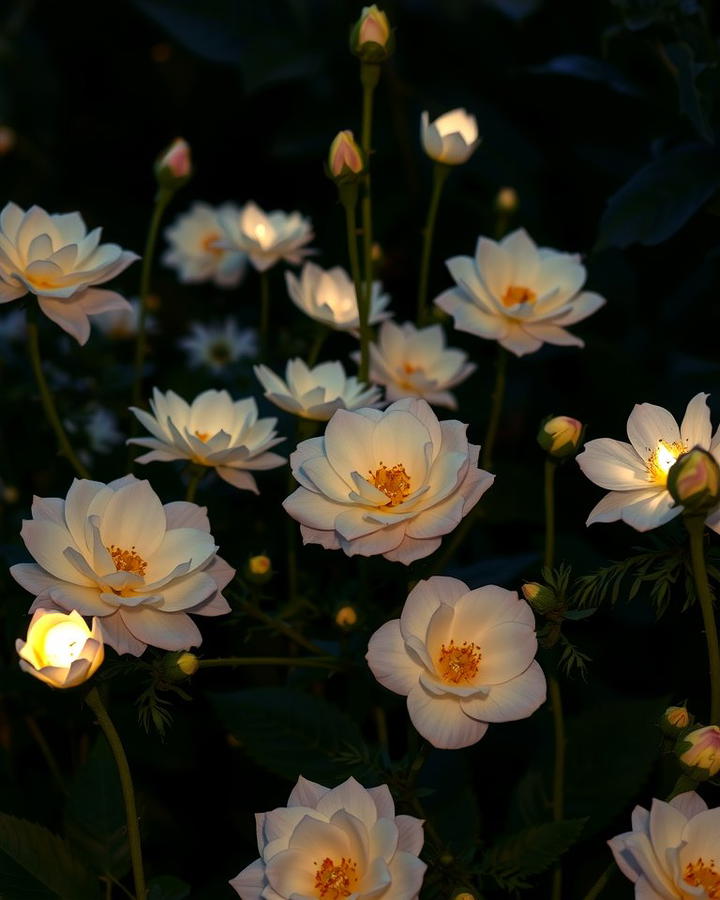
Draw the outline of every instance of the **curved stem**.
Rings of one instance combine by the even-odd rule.
[[[507,362],[508,353],[499,343],[496,366],[496,376],[492,396],[491,411],[484,443],[482,449],[481,465],[486,471],[492,467],[492,456],[500,418],[505,393]]]
[[[556,469],[556,465],[550,458],[546,458],[545,465],[544,491],[545,511],[545,542],[544,567],[548,569],[552,569],[554,562],[555,536],[555,515],[554,492],[554,482]]]
[[[365,383],[369,382],[369,351],[370,339],[369,316],[369,304],[362,286],[359,258],[357,246],[356,201],[357,195],[356,191],[341,189],[341,200],[345,209],[348,252],[350,262],[351,274],[355,287],[358,308],[360,329],[360,355],[359,380]]]
[[[564,791],[565,751],[566,743],[562,702],[559,682],[557,676],[553,674],[548,677],[548,682],[554,731],[554,761],[552,794],[553,814],[553,821],[562,821],[564,817]],[[560,900],[562,893],[562,867],[558,864],[554,867],[551,900]]]
[[[133,874],[136,900],[145,900],[146,892],[138,820],[132,779],[126,755],[119,735],[102,702],[97,688],[93,687],[85,698],[87,703],[93,711],[110,747],[115,760],[121,785],[126,815],[129,848]]]
[[[704,521],[702,516],[685,516],[685,523],[690,539],[690,547],[692,567],[696,590],[700,604],[706,638],[710,675],[711,702],[710,713],[710,724],[720,724],[720,649],[714,611],[713,599],[708,580],[704,551]]]
[[[185,502],[194,502],[198,485],[204,476],[205,474],[205,467],[196,466],[191,473],[185,496]]]
[[[267,359],[269,331],[270,307],[269,275],[267,271],[263,271],[259,273],[260,277],[260,298],[261,302],[260,315],[260,353],[263,360]]]
[[[442,189],[451,169],[448,165],[436,162],[433,169],[433,181],[430,201],[423,234],[423,243],[420,269],[417,308],[417,322],[419,326],[425,323],[427,316],[427,299],[429,274],[435,225]]]
[[[210,668],[271,665],[294,667],[321,668],[336,670],[345,668],[344,664],[335,657],[317,657],[234,657],[207,659],[198,660],[199,668]]]
[[[309,369],[313,368],[317,362],[321,350],[329,333],[329,330],[326,326],[318,325],[315,338],[311,346],[306,362]]]

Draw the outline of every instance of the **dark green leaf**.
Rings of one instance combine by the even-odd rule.
[[[580,836],[586,822],[585,818],[540,824],[526,829],[502,839],[489,850],[483,862],[483,870],[492,877],[503,887],[514,889],[528,886],[525,878],[541,873],[551,866]]]
[[[614,91],[634,97],[642,97],[644,92],[635,84],[628,79],[618,68],[606,61],[578,54],[565,54],[551,59],[543,64],[531,67],[530,71],[537,74],[551,74],[564,75],[604,85]]]
[[[696,62],[692,48],[686,42],[677,42],[666,45],[665,49],[668,56],[677,69],[677,79],[680,109],[689,118],[699,135],[708,142],[712,142],[714,138],[713,130],[708,119],[704,98],[700,92],[697,79],[706,68],[705,64]]]
[[[596,608],[591,608],[587,609],[567,610],[563,613],[563,618],[573,621],[577,621],[585,619],[591,616],[597,611]]]

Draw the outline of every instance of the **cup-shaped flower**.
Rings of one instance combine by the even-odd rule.
[[[708,450],[720,462],[720,435],[712,436],[710,416],[706,401],[708,394],[699,393],[689,402],[680,427],[669,412],[663,408],[647,403],[635,405],[628,419],[627,432],[630,443],[604,438],[590,440],[576,460],[585,475],[596,484],[610,492],[592,510],[586,523],[623,521],[639,531],[646,531],[660,526],[681,513],[683,508],[676,505],[667,487],[668,473],[679,457],[693,446]],[[720,511],[716,510],[707,515],[706,524],[720,534]]]
[[[93,618],[91,629],[79,613],[73,610],[69,613],[37,608],[32,616],[25,641],[18,639],[16,645],[20,666],[23,670],[49,685],[58,688],[71,688],[85,682],[97,671],[104,658],[104,645],[97,618]]]
[[[338,133],[331,144],[328,157],[328,173],[335,181],[354,180],[362,172],[365,166],[361,149],[354,138],[353,132],[349,130],[343,130]]]
[[[710,809],[696,792],[687,792],[677,796],[668,803],[654,798],[649,811],[637,805],[632,814],[632,830],[617,836],[608,841],[616,862],[623,874],[634,883],[636,900],[685,900],[717,897],[720,893],[720,855],[718,851],[718,835],[720,831],[720,808]]]
[[[453,317],[455,328],[497,342],[518,357],[538,350],[544,342],[559,345],[585,346],[583,341],[566,330],[566,326],[574,324],[588,317],[606,302],[599,294],[581,290],[586,278],[586,271],[576,255],[538,247],[523,228],[508,235],[499,242],[483,237],[478,240],[475,257],[461,256],[450,258],[445,262],[457,286],[435,298],[435,304]]]
[[[538,434],[538,443],[552,458],[561,459],[576,453],[581,445],[584,429],[583,424],[577,419],[565,416],[553,416],[543,421]]]
[[[303,441],[290,457],[292,471],[300,487],[282,503],[287,512],[300,522],[304,543],[318,543],[327,549],[341,549],[349,556],[382,554],[386,559],[408,564],[437,550],[443,536],[455,528],[493,482],[495,476],[477,467],[479,446],[469,444],[466,435],[467,426],[456,420],[440,422],[425,400],[405,398],[382,410],[337,411],[328,423],[324,436]]]
[[[36,296],[41,311],[82,344],[86,343],[90,333],[88,316],[114,309],[128,309],[128,301],[117,293],[95,287],[112,279],[139,258],[135,253],[123,250],[117,244],[99,244],[102,228],[97,228],[88,233],[82,216],[78,212],[51,215],[36,205],[26,212],[13,203],[8,203],[0,214],[0,303],[5,303],[31,293]]]
[[[179,341],[179,346],[187,352],[189,366],[194,367],[206,367],[218,375],[229,366],[244,358],[253,358],[257,356],[257,333],[252,329],[239,327],[237,321],[229,316],[223,324],[217,323],[205,324],[197,322],[190,323],[190,334]]]
[[[289,271],[285,273],[286,282],[289,296],[298,308],[313,319],[335,330],[357,332],[359,328],[359,314],[354,284],[346,271],[340,267],[324,270],[313,263],[307,262],[303,267],[299,278]],[[378,282],[373,282],[371,296],[369,321],[372,326],[391,315],[385,310],[389,302],[389,296],[382,293],[382,285]]]
[[[287,362],[284,381],[264,365],[255,366],[254,372],[265,390],[265,396],[281,409],[303,418],[319,421],[328,421],[337,409],[353,410],[358,408],[375,406],[380,399],[379,388],[366,386],[353,376],[347,376],[341,362],[323,362],[310,369],[302,359],[296,358]]]
[[[387,59],[392,53],[394,49],[394,36],[386,13],[378,8],[376,4],[362,8],[361,14],[351,31],[350,42],[351,51],[365,63],[378,64]]]
[[[681,765],[695,780],[706,780],[715,776],[720,770],[720,727],[713,725],[694,729],[679,739],[676,749],[676,754]]]
[[[221,592],[235,573],[217,554],[205,509],[184,501],[163,505],[148,483],[128,476],[108,484],[87,480],[74,480],[66,498],[34,498],[31,520],[23,521],[22,537],[35,563],[14,565],[9,571],[18,583],[37,597],[29,610],[46,609],[97,616],[104,642],[119,652],[140,656],[149,645],[168,650],[180,650],[200,645],[203,637],[189,615],[219,616],[230,610]]]
[[[217,208],[198,202],[193,205],[188,212],[178,217],[164,233],[169,245],[162,259],[164,264],[176,270],[179,280],[184,283],[196,283],[211,282],[222,288],[236,287],[244,276],[247,264],[247,256],[243,251],[225,248],[218,245],[224,234],[220,219],[221,215],[231,218],[240,216],[240,209],[233,204],[227,203]]]
[[[423,148],[428,156],[435,161],[449,165],[459,165],[465,163],[476,150],[481,141],[475,116],[470,114],[463,108],[458,108],[444,114],[430,123],[428,111],[423,112],[421,118],[421,140]]]
[[[717,507],[720,502],[720,467],[714,456],[709,452],[699,447],[695,447],[679,457],[668,473],[667,482],[668,490],[676,503],[682,506],[686,513],[693,515],[705,514]]]
[[[415,900],[421,888],[426,866],[418,857],[424,838],[421,820],[411,816],[395,814],[394,802],[386,784],[367,790],[352,777],[332,790],[301,777],[289,796],[287,806],[256,815],[259,857],[229,882],[242,900],[260,900],[271,897],[278,900],[302,897],[324,900],[382,897],[398,900]]]
[[[155,388],[150,403],[152,414],[133,407],[132,411],[143,426],[151,433],[152,437],[130,438],[127,443],[149,448],[149,452],[137,458],[138,463],[184,459],[205,467],[214,468],[220,477],[235,487],[259,493],[256,482],[250,471],[271,469],[286,464],[286,459],[268,450],[285,439],[275,432],[276,418],[258,419],[258,407],[253,397],[234,401],[226,390],[209,390],[200,394],[189,404],[171,390],[164,394]]]
[[[220,211],[219,217],[223,230],[223,236],[218,242],[217,247],[245,252],[253,267],[260,272],[266,271],[281,260],[297,265],[313,251],[306,246],[314,237],[311,223],[298,212],[287,213],[278,210],[267,213],[250,200],[240,211]]]
[[[492,585],[471,590],[461,580],[443,576],[434,576],[417,584],[408,596],[400,618],[387,622],[371,637],[366,658],[369,666],[378,681],[393,692],[406,696],[409,716],[418,732],[435,747],[449,749],[469,746],[484,737],[489,723],[512,721],[528,717],[546,700],[546,680],[541,668],[534,658],[537,650],[534,615],[529,605],[515,593]]]

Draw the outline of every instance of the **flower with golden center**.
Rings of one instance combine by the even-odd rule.
[[[465,163],[473,154],[481,142],[476,118],[463,108],[459,108],[450,111],[430,122],[428,111],[423,111],[421,118],[421,143],[427,155],[432,159],[446,165],[459,165]]]
[[[676,505],[667,487],[668,473],[680,456],[693,446],[708,450],[720,462],[720,434],[713,437],[707,400],[708,394],[699,393],[689,402],[680,427],[669,412],[661,407],[646,403],[636,405],[628,418],[627,431],[630,443],[604,438],[588,441],[577,461],[585,475],[596,484],[610,492],[592,510],[586,523],[623,521],[639,531],[646,531],[664,524],[682,512],[682,507]],[[706,524],[720,534],[720,509],[707,515]]]
[[[409,398],[397,401],[385,410],[336,411],[328,424],[324,436],[303,441],[290,456],[292,471],[300,487],[282,503],[287,512],[299,522],[304,543],[318,543],[327,549],[342,549],[348,556],[381,554],[387,559],[408,564],[437,550],[443,536],[454,529],[495,480],[493,475],[477,467],[479,447],[468,443],[465,424],[454,420],[440,422],[425,400]]]
[[[406,696],[410,718],[418,732],[435,747],[449,749],[465,747],[475,743],[485,735],[489,724],[527,718],[546,700],[546,680],[541,668],[534,658],[537,650],[534,615],[528,604],[515,593],[492,585],[473,590],[456,578],[434,576],[417,584],[408,596],[400,618],[386,623],[371,637],[366,657],[369,666],[378,681],[393,692]]]
[[[357,332],[359,328],[359,314],[354,284],[346,271],[340,267],[325,270],[309,261],[303,267],[299,278],[289,271],[285,273],[286,282],[289,296],[298,308],[313,319],[335,330]],[[371,294],[369,322],[372,326],[391,315],[386,309],[389,302],[389,296],[382,293],[382,286],[380,282],[373,282]]]
[[[223,227],[220,220],[221,216],[236,217],[240,214],[239,207],[227,202],[218,208],[197,201],[187,212],[180,216],[164,232],[169,247],[162,258],[164,264],[176,270],[179,280],[184,283],[196,283],[211,282],[220,288],[235,288],[241,281],[247,269],[247,256],[243,251],[218,246],[218,242],[223,238]]]
[[[235,210],[218,212],[223,234],[216,244],[219,248],[245,252],[255,269],[261,272],[266,271],[281,260],[293,264],[298,264],[313,251],[305,246],[315,237],[310,221],[297,212],[288,213],[278,210],[267,213],[250,200],[239,212]]]
[[[422,820],[406,815],[396,815],[393,798],[385,784],[367,790],[352,777],[332,790],[301,777],[290,794],[287,806],[256,815],[259,858],[229,882],[242,900],[313,898],[317,900],[342,900],[346,898],[379,897],[416,900],[422,885],[426,866],[418,857],[424,841]]]
[[[99,244],[102,229],[97,228],[89,233],[82,217],[78,212],[51,215],[36,205],[26,212],[13,203],[8,203],[0,214],[0,305],[31,293],[36,296],[41,311],[81,344],[85,344],[90,334],[89,316],[111,310],[128,309],[128,301],[117,293],[96,287],[115,277],[140,257],[113,244]]]
[[[230,609],[221,592],[234,575],[234,570],[217,555],[205,509],[184,501],[163,505],[147,481],[141,481],[130,475],[106,485],[92,480],[74,480],[66,498],[34,498],[31,520],[23,521],[22,538],[36,563],[15,565],[9,570],[17,582],[36,597],[29,611],[41,609],[97,616],[103,640],[118,652],[140,656],[149,645],[168,650],[183,650],[202,643],[201,634],[189,615],[220,616]]]
[[[74,687],[88,680],[97,670],[105,658],[103,640],[97,618],[92,619],[92,628],[88,627],[81,615],[74,610],[68,613],[36,607],[28,629],[26,642],[18,638],[16,645],[21,669],[57,689]]]
[[[617,836],[608,841],[616,862],[623,874],[634,883],[636,900],[715,900],[720,897],[720,809],[710,809],[696,792],[687,792],[677,796],[668,803],[653,798],[650,811],[636,805],[632,815],[632,830]]]
[[[256,401],[250,398],[234,401],[226,390],[209,390],[199,394],[190,405],[171,390],[165,394],[154,387],[151,403],[152,414],[132,406],[131,410],[153,437],[131,438],[126,442],[148,448],[150,452],[136,458],[139,463],[185,459],[202,466],[213,468],[221,478],[237,488],[259,493],[256,482],[250,471],[271,469],[286,464],[286,458],[267,451],[285,439],[275,435],[276,418],[259,419]]]
[[[536,351],[546,342],[550,344],[584,346],[583,341],[567,331],[566,327],[587,318],[604,304],[605,300],[598,294],[581,290],[586,278],[586,271],[576,255],[538,247],[523,228],[509,234],[499,242],[483,237],[478,240],[475,257],[459,256],[447,260],[446,264],[457,285],[435,298],[435,304],[454,318],[455,329],[496,341],[506,349],[518,356]]]

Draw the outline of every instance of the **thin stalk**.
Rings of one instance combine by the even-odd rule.
[[[362,118],[361,145],[367,169],[362,181],[362,235],[363,239],[365,316],[369,317],[370,302],[373,277],[372,252],[373,239],[370,161],[372,150],[372,128],[374,92],[379,80],[381,70],[379,64],[362,62],[361,67],[361,81],[363,90],[362,103]]]
[[[424,324],[427,318],[427,299],[429,274],[435,225],[443,186],[451,170],[450,166],[442,163],[436,162],[433,169],[433,181],[430,201],[426,220],[423,232],[423,243],[419,277],[419,283],[417,307],[417,322],[419,326]]]
[[[545,543],[544,568],[552,569],[554,562],[555,540],[555,517],[554,486],[556,467],[556,463],[548,457],[545,462],[544,485],[545,517]]]
[[[294,628],[286,623],[267,614],[257,606],[242,599],[240,601],[242,611],[276,631],[282,634],[290,640],[309,651],[319,656],[327,656],[326,651],[308,639]]]
[[[329,330],[326,326],[318,325],[316,332],[315,338],[309,351],[306,363],[309,368],[313,368],[317,362],[321,350],[329,334]]]
[[[140,836],[133,783],[126,755],[119,735],[113,724],[101,699],[97,688],[93,687],[85,698],[87,703],[93,711],[100,726],[105,735],[114,757],[120,779],[126,815],[129,848],[133,875],[136,900],[146,900],[146,892]]]
[[[693,574],[696,590],[700,604],[707,645],[710,675],[711,704],[710,709],[710,724],[720,724],[720,649],[714,611],[713,599],[708,580],[704,550],[704,521],[702,516],[685,516],[685,523],[690,539],[690,549]]]
[[[266,270],[259,273],[260,277],[260,300],[261,304],[260,313],[260,346],[261,358],[265,361],[267,357],[269,336],[270,306],[269,273]]]
[[[359,378],[360,382],[369,383],[369,349],[371,338],[369,323],[369,301],[363,290],[357,245],[356,192],[341,190],[341,200],[345,210],[348,253],[350,262],[351,274],[355,287],[358,308],[360,329],[360,355]]]
[[[339,670],[345,668],[345,664],[333,657],[319,657],[237,657],[202,659],[198,661],[199,668],[237,667],[244,666],[261,666],[266,665],[313,668],[324,668],[334,670]]]
[[[492,394],[491,411],[484,443],[482,449],[481,465],[486,470],[492,469],[492,456],[500,419],[506,386],[507,352],[499,343],[498,345],[495,382]]]
[[[198,486],[205,474],[205,467],[196,466],[193,470],[190,475],[185,497],[185,502],[194,502]]]
[[[616,866],[613,861],[600,876],[582,900],[596,900],[600,895],[607,885],[610,879],[616,871]]]
[[[565,756],[566,742],[562,701],[559,682],[555,674],[551,674],[548,678],[549,689],[554,732],[554,760],[552,794],[553,821],[563,821],[564,815],[564,790]],[[560,900],[562,893],[562,867],[558,864],[554,867],[551,900]]]

